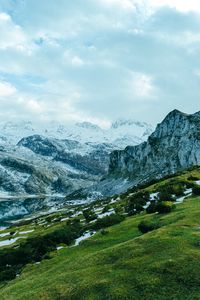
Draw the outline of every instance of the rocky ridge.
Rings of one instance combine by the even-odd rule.
[[[117,150],[112,152],[110,157],[109,176],[129,178],[136,184],[150,179],[160,177],[177,172],[178,170],[187,168],[191,166],[200,164],[200,114],[198,113],[191,115],[186,114],[176,110],[174,110],[168,114],[164,120],[159,124],[157,125],[156,129],[149,137],[147,141],[136,146],[129,146],[122,150]]]

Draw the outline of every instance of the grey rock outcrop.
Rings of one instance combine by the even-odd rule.
[[[189,115],[176,110],[174,110],[168,114],[162,123],[158,124],[156,129],[149,137],[147,141],[137,146],[129,146],[124,149],[126,150],[111,152],[109,171],[108,177],[121,178],[121,177],[126,178],[136,184],[155,178],[159,178],[166,175],[175,173],[177,171],[191,166],[200,164],[200,113]]]

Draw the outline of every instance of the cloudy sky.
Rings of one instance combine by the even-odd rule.
[[[177,108],[185,112],[191,113],[200,110],[200,0],[72,0],[0,0],[0,120],[29,120],[42,121],[56,120],[62,122],[87,120],[106,127],[110,121],[120,118],[131,118],[146,121],[154,124],[160,121],[170,110]]]

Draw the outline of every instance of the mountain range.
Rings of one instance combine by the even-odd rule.
[[[20,123],[9,122],[0,124],[0,194],[1,198],[12,195],[39,195],[43,194],[48,195],[56,195],[60,194],[67,195],[82,188],[86,188],[99,181],[101,177],[106,175],[109,167],[109,156],[112,151],[118,149],[122,149],[128,145],[135,145],[146,139],[152,130],[152,126],[145,123],[132,120],[118,120],[112,124],[110,128],[104,129],[94,124],[86,122],[67,125],[63,125],[52,122],[42,127],[36,124],[29,122],[18,122]]]
[[[11,123],[4,124],[1,130],[2,141],[0,148],[0,168],[1,196],[16,195],[42,195],[65,195],[69,199],[96,198],[108,196],[126,191],[128,188],[159,178],[200,163],[200,113],[186,114],[174,109],[156,128],[153,133],[151,126],[145,123],[128,120],[118,120],[108,129],[102,129],[96,125],[87,122],[75,124],[69,128],[53,123],[48,127],[39,130],[30,123],[15,124]]]
[[[110,158],[108,174],[98,184],[93,186],[87,190],[78,191],[72,196],[77,197],[84,196],[98,191],[103,197],[124,192],[129,188],[152,180],[161,178],[167,175],[173,174],[180,170],[182,170],[192,166],[200,164],[200,112],[193,114],[186,114],[177,110],[172,110],[160,124],[158,124],[154,132],[148,137],[147,141],[135,146],[128,146],[122,150],[115,150],[110,154]]]

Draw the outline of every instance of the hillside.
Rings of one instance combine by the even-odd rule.
[[[171,177],[137,188],[133,188],[124,194],[85,206],[73,207],[55,214],[30,220],[25,220],[19,224],[1,231],[0,251],[1,265],[0,271],[2,283],[0,291],[0,300],[40,299],[46,300],[63,299],[153,299],[159,300],[172,299],[199,299],[200,291],[200,253],[199,249],[200,233],[199,229],[200,225],[199,215],[200,203],[199,190],[200,168],[196,167]],[[34,261],[33,257],[22,269],[13,262],[12,268],[19,271],[17,278],[6,282],[2,274],[9,276],[9,272],[3,271],[3,258],[5,253],[7,258],[27,244],[27,236],[34,246],[33,239],[38,243],[45,240],[46,235],[51,234],[51,239],[47,238],[50,244],[53,239],[56,231],[58,236],[58,230],[67,230],[70,223],[74,230],[73,234],[78,236],[78,227],[82,228],[82,239],[89,238],[80,243],[81,239],[76,237],[74,248],[72,239],[67,245],[63,242],[48,249],[49,254]],[[150,211],[149,207],[153,208],[155,203],[164,203],[170,210],[155,212]],[[11,230],[20,240],[12,241],[9,246],[1,247],[8,242],[8,235]],[[142,220],[146,224],[147,234],[137,228]],[[28,256],[28,248],[24,248]],[[87,209],[87,214],[82,212]],[[40,250],[45,248],[45,243]],[[119,218],[120,214],[124,218]]]

